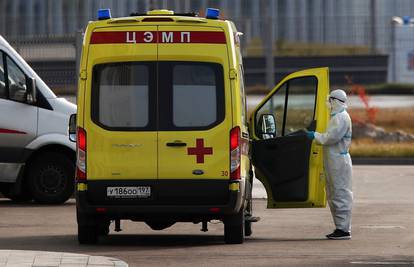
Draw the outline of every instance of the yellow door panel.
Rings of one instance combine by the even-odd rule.
[[[229,42],[226,39],[225,33],[222,28],[199,26],[159,26],[159,39],[158,52],[159,60],[196,61],[216,62],[224,65],[228,65],[227,47],[225,43]]]
[[[158,26],[158,51],[160,83],[159,88],[160,92],[164,97],[160,101],[158,145],[158,161],[159,179],[229,179],[230,155],[229,146],[230,130],[232,126],[232,113],[228,60],[225,34],[221,29],[214,27],[190,26],[182,25],[178,26]]]
[[[118,179],[157,179],[157,132],[116,132],[103,130],[96,126],[91,125],[87,134],[94,137],[88,140],[88,159],[87,174],[89,180]]]
[[[157,179],[157,156],[156,99],[157,95],[156,78],[157,42],[156,44],[157,26],[121,26],[123,27],[98,28],[91,34],[88,54],[87,77],[85,96],[84,127],[87,134],[87,176],[89,180],[108,179]]]
[[[225,134],[228,130],[228,126],[223,123],[215,128],[207,131],[159,132],[159,179],[165,179],[229,179],[229,133]],[[181,146],[177,143],[186,144]]]
[[[254,111],[251,118],[252,154],[256,177],[264,184],[268,197],[268,208],[291,208],[322,207],[326,205],[324,173],[323,166],[322,148],[306,138],[305,129],[322,132],[326,130],[329,117],[326,101],[329,90],[329,75],[328,68],[316,68],[293,73],[282,80],[263,100]]]

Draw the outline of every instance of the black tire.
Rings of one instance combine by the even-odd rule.
[[[98,235],[101,236],[105,236],[109,235],[110,231],[110,220],[104,220],[98,224]]]
[[[246,195],[247,197],[245,215],[245,226],[244,230],[245,232],[245,236],[251,236],[252,234],[252,222],[246,220],[247,217],[251,217],[253,213],[252,193],[252,186],[251,182],[248,182],[248,185],[246,189],[247,190]]]
[[[252,235],[252,222],[245,222],[245,236],[247,236],[247,237]]]
[[[35,159],[30,163],[27,174],[27,182],[34,200],[39,203],[44,204],[60,204],[66,202],[73,193],[74,191],[74,178],[75,168],[74,164],[66,155],[55,152],[44,152],[44,153],[37,155]]]
[[[241,209],[237,214],[230,216],[224,220],[224,235],[225,243],[228,244],[242,244],[244,241],[245,220],[244,213],[244,208],[241,208]]]
[[[78,242],[81,244],[96,244],[98,240],[100,230],[101,230],[98,223],[97,224],[97,220],[95,217],[80,213],[77,211],[78,235]],[[109,231],[109,226],[108,229]]]
[[[78,242],[81,244],[96,244],[98,240],[98,232],[96,227],[94,227],[86,225],[82,225],[78,224]]]

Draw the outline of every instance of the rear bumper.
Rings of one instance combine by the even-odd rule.
[[[155,220],[192,221],[198,221],[216,219],[222,219],[227,215],[234,214],[238,212],[242,206],[244,198],[244,192],[245,190],[243,181],[236,182],[236,187],[232,181],[232,190],[230,190],[230,183],[226,180],[142,180],[138,181],[99,181],[87,182],[87,191],[77,191],[77,207],[78,213],[89,215],[97,215],[112,219],[129,219],[138,221]],[[151,187],[152,194],[151,198],[130,200],[126,199],[109,199],[106,195],[106,186],[130,186],[132,185],[147,186]],[[234,190],[234,188],[239,188],[239,190]]]

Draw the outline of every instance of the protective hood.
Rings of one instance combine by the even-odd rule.
[[[332,116],[337,114],[338,113],[339,113],[346,109],[347,107],[346,103],[344,103],[336,99],[332,99],[331,102],[331,114]]]

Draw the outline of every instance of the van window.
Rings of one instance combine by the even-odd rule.
[[[7,55],[6,59],[7,63],[7,70],[9,86],[9,97],[10,99],[22,102],[26,100],[26,77],[25,75],[15,63]]]
[[[223,121],[225,116],[224,97],[224,82],[223,69],[221,65],[216,63],[198,62],[166,62],[158,62],[158,90],[159,120],[159,130],[177,130],[203,130],[211,128]]]
[[[289,134],[310,126],[314,118],[316,100],[317,86],[317,81],[316,77],[309,76],[295,79],[289,81],[289,93],[288,95],[284,134],[287,135]]]
[[[283,135],[283,120],[285,116],[285,104],[287,87],[287,83],[285,83],[276,91],[258,111],[256,117],[256,125],[259,125],[259,120],[262,115],[270,114],[274,116],[276,125],[276,133],[275,137],[279,137]],[[257,128],[257,135],[260,136],[260,129]]]
[[[223,69],[221,64],[197,62],[129,62],[100,64],[93,67],[91,112],[93,122],[105,129],[112,130],[132,131],[165,130],[199,130],[208,129],[222,122],[225,116],[224,97],[224,84]]]
[[[6,86],[4,76],[4,69],[3,58],[3,54],[4,53],[0,52],[0,98],[5,98],[7,97],[6,90]]]
[[[125,63],[119,63],[103,64],[95,66],[93,74],[92,99],[92,118],[97,124],[110,129],[133,129],[144,128],[148,126],[150,119],[150,102],[149,81],[150,73],[149,66],[137,63],[123,62]]]
[[[258,125],[261,115],[267,114],[271,114],[274,116],[276,123],[276,133],[275,137],[280,137],[285,136],[311,126],[314,119],[316,103],[317,87],[317,81],[316,77],[310,76],[295,78],[287,81],[283,84],[278,89],[259,109],[256,116],[256,125]],[[256,127],[256,134],[260,137],[260,131],[259,127]]]
[[[173,125],[179,127],[198,127],[207,126],[213,123],[217,120],[217,103],[215,74],[212,68],[208,66],[198,65],[200,66],[182,65],[173,66]]]

